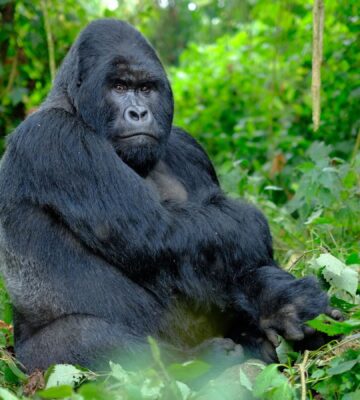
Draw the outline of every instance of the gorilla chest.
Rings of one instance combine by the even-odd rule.
[[[156,166],[152,169],[148,175],[145,180],[148,185],[154,192],[158,197],[159,201],[168,201],[170,200],[180,202],[185,202],[188,198],[188,194],[183,184],[174,176],[166,165],[166,164],[161,161],[159,161]]]

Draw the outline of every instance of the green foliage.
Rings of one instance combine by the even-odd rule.
[[[277,154],[282,154],[287,165],[294,163],[314,139],[325,138],[327,143],[332,143],[336,154],[348,156],[354,137],[358,133],[360,108],[358,98],[359,69],[355,67],[359,61],[359,49],[356,43],[356,2],[327,1],[326,32],[331,32],[331,37],[337,37],[336,41],[325,38],[325,62],[322,69],[324,88],[322,95],[322,127],[317,133],[312,133],[310,88],[311,70],[311,1],[293,1],[288,7],[279,2],[275,3],[260,1],[252,11],[253,20],[240,26],[237,35],[223,37],[211,45],[193,44],[181,55],[179,67],[172,69],[177,114],[176,121],[180,126],[186,126],[202,140],[215,158],[221,163],[225,160],[244,160],[253,169],[263,170],[268,176],[272,169],[268,167]],[[273,167],[272,174],[278,172]]]
[[[320,369],[311,368],[311,372],[310,379],[314,382],[313,384],[316,391],[322,395],[324,399],[333,400],[341,398],[342,399],[356,399],[360,393],[359,383],[360,377],[360,362],[359,351],[355,351],[351,349],[346,351],[340,356],[332,358],[324,368]]]
[[[278,371],[278,365],[273,364],[266,367],[258,376],[256,380],[253,392],[255,396],[265,399],[276,399],[291,400],[296,398],[294,389],[288,381],[286,377]]]
[[[343,300],[348,300],[359,305],[360,299],[356,294],[359,283],[359,272],[353,267],[347,266],[342,262],[330,254],[328,253],[320,255],[313,263],[312,266],[316,269],[320,270],[323,277],[332,287],[333,291],[329,290],[329,294],[336,294],[337,297]]]
[[[342,322],[336,321],[329,317],[324,315],[320,315],[315,319],[308,322],[308,325],[317,330],[325,333],[330,336],[340,335],[344,334],[348,334],[355,330],[360,330],[360,324],[359,315],[356,315],[354,319],[349,319]]]

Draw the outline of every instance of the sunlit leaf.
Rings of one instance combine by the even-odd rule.
[[[42,398],[49,399],[60,399],[64,398],[69,397],[72,395],[73,391],[72,387],[67,385],[60,385],[58,386],[50,387],[44,390],[38,391],[36,394]]]
[[[337,258],[328,253],[326,253],[321,255],[315,260],[318,266],[325,267],[322,272],[325,279],[332,285],[337,288],[342,289],[346,291],[352,295],[355,295],[358,285],[359,279],[358,272],[353,268],[347,266]]]
[[[18,400],[20,399],[8,390],[4,388],[0,388],[0,398],[3,400]]]
[[[332,336],[344,334],[348,334],[355,330],[360,329],[360,320],[354,319],[350,319],[342,322],[334,320],[326,315],[323,314],[312,320],[307,322],[309,326],[330,336]]]
[[[50,368],[47,372],[45,376],[46,382],[46,389],[59,386],[68,386],[73,387],[81,381],[85,375],[85,372],[79,369],[72,365],[64,364],[59,364]]]

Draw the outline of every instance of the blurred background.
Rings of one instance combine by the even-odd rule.
[[[278,242],[291,240],[289,245],[278,244],[279,256],[288,261],[294,249],[307,250],[309,234],[312,245],[333,247],[335,242],[345,257],[353,253],[359,230],[359,175],[360,87],[359,4],[358,0],[326,0],[321,99],[322,108],[320,129],[314,132],[311,115],[312,0],[281,0],[272,2],[265,0],[125,0],[28,0],[18,1],[0,0],[0,152],[4,149],[6,136],[30,113],[36,109],[49,91],[56,70],[81,29],[91,20],[103,17],[121,18],[135,25],[154,45],[167,69],[175,94],[175,123],[189,131],[201,142],[215,163],[226,191],[236,196],[240,195],[259,204],[272,220]]]

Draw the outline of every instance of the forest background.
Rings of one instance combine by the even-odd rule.
[[[88,22],[100,17],[117,17],[134,24],[154,45],[167,69],[175,95],[175,123],[193,134],[207,150],[215,164],[225,191],[235,197],[242,197],[261,208],[270,220],[277,260],[284,268],[299,277],[310,273],[318,276],[334,305],[342,310],[348,320],[335,322],[323,316],[310,323],[316,328],[332,335],[344,335],[317,351],[298,354],[284,341],[277,350],[281,365],[264,366],[256,361],[236,368],[195,391],[190,383],[206,372],[207,366],[199,360],[168,366],[163,365],[155,342],[151,341],[154,358],[154,368],[134,374],[124,371],[119,364],[111,364],[111,373],[104,377],[70,366],[52,368],[47,374],[30,377],[23,373],[11,355],[12,333],[11,303],[2,284],[0,294],[0,386],[0,398],[13,400],[30,396],[37,398],[108,399],[244,399],[253,397],[267,399],[360,399],[360,309],[359,305],[360,175],[360,13],[358,0],[326,0],[321,75],[321,113],[319,129],[313,127],[311,86],[312,64],[313,0],[178,0],[125,0],[26,0],[18,1],[0,0],[0,153],[4,150],[6,137],[26,116],[37,108],[48,92],[57,68],[79,32]]]

